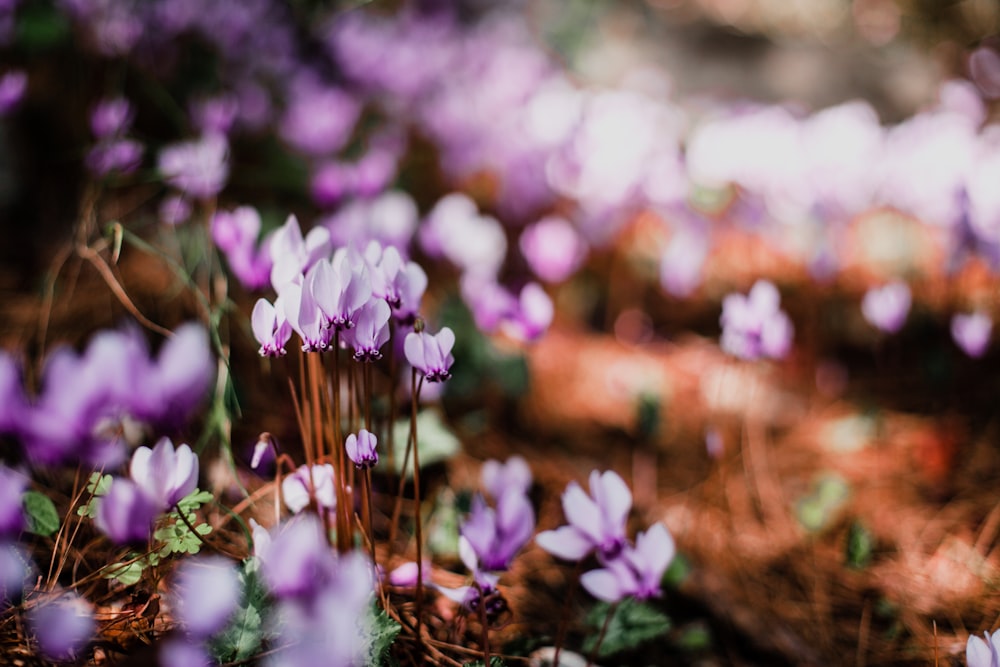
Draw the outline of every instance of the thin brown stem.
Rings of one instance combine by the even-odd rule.
[[[594,664],[596,659],[599,654],[600,648],[605,637],[611,621],[618,607],[618,603],[614,603],[609,608],[607,615],[595,645],[588,658],[588,664]]]
[[[422,386],[422,377],[418,384],[417,370],[413,369],[411,373],[411,422],[410,426],[413,455],[413,502],[415,530],[417,574],[416,591],[416,620],[418,641],[421,637],[423,594],[422,528],[419,467],[419,447],[417,431],[417,414],[420,390]]]

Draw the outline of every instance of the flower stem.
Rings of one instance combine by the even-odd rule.
[[[599,654],[600,648],[605,637],[611,621],[618,607],[618,603],[615,603],[610,606],[603,625],[595,645],[588,658],[588,663],[593,664]]]
[[[423,585],[422,527],[419,470],[419,447],[417,431],[417,413],[419,397],[419,393],[422,387],[422,378],[418,384],[417,375],[417,370],[413,369],[411,373],[411,422],[410,426],[413,455],[413,501],[415,530],[417,574],[416,591],[416,630],[418,645],[422,644],[421,626],[422,622]]]

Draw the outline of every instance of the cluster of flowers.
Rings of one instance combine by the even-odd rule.
[[[627,597],[643,600],[661,595],[661,581],[675,554],[675,543],[665,525],[658,523],[636,537],[634,545],[629,543],[626,532],[626,525],[632,502],[631,492],[621,477],[612,471],[592,471],[589,482],[590,496],[575,482],[571,482],[562,496],[562,506],[568,525],[540,533],[535,542],[552,555],[568,561],[580,561],[593,553],[602,567],[583,573],[580,584],[594,597],[607,602],[617,602]]]
[[[102,331],[91,340],[82,355],[63,347],[51,353],[44,368],[41,392],[31,400],[25,395],[18,363],[8,353],[0,353],[0,433],[13,436],[22,445],[24,455],[33,462],[49,465],[81,462],[98,466],[114,466],[124,459],[127,442],[137,443],[144,423],[156,426],[178,425],[201,403],[212,382],[215,364],[206,332],[200,325],[186,324],[164,343],[154,359],[138,329]]]
[[[780,308],[780,295],[774,284],[765,280],[757,280],[747,296],[736,293],[727,295],[723,301],[720,322],[722,333],[720,344],[724,351],[742,359],[784,358],[791,348],[794,329],[790,319]],[[872,326],[886,333],[896,333],[904,326],[911,304],[910,286],[900,280],[867,290],[861,304],[862,315]],[[992,327],[992,319],[984,312],[956,313],[951,320],[951,335],[956,344],[970,357],[977,358],[985,354],[990,342]]]

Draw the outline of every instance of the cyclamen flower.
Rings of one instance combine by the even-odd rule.
[[[28,78],[26,73],[22,70],[10,70],[0,77],[0,117],[4,116],[16,108],[23,99],[27,91]]]
[[[355,328],[350,330],[347,342],[354,347],[354,358],[358,361],[372,361],[382,358],[380,350],[390,338],[389,323],[391,315],[391,309],[384,299],[373,298],[360,309],[357,316]]]
[[[293,473],[284,478],[281,488],[282,496],[286,505],[294,514],[298,514],[310,504],[310,495],[314,497],[319,509],[325,511],[332,511],[336,505],[336,501],[334,481],[334,471],[331,464],[315,464],[311,469],[306,465],[302,465]]]
[[[0,541],[0,607],[17,602],[24,593],[26,587],[32,576],[31,558],[19,544]]]
[[[259,299],[255,305],[251,318],[252,330],[256,339],[261,345],[259,352],[260,356],[268,356],[277,357],[286,355],[285,347],[292,334],[292,328],[286,317],[280,295],[273,305],[264,298]]]
[[[22,497],[29,483],[29,479],[23,474],[0,463],[0,538],[5,537],[15,536],[26,526],[22,506]]]
[[[450,378],[450,369],[454,362],[454,358],[451,352],[455,342],[454,332],[449,327],[443,327],[437,335],[431,335],[425,332],[410,332],[404,341],[404,350],[407,361],[414,368],[423,373],[428,382],[442,382]]]
[[[909,286],[905,283],[900,281],[895,281],[880,287],[869,289],[864,296],[861,307],[863,315],[868,322],[877,328],[887,333],[897,333],[905,323],[911,304],[911,294]]]
[[[242,206],[230,211],[219,211],[212,217],[211,230],[213,241],[225,254],[230,270],[247,288],[255,290],[264,288],[269,282],[273,264],[270,248],[273,239],[277,232],[271,232],[258,243],[258,236],[262,225],[259,213],[252,206]]]
[[[725,297],[720,322],[723,329],[720,343],[723,351],[743,359],[753,360],[761,357],[782,358],[787,354],[791,346],[793,331],[792,323],[786,314],[780,310],[780,293],[770,281],[758,280],[745,298],[742,294],[731,294]]]
[[[93,637],[96,630],[96,625],[91,604],[75,593],[67,593],[58,598],[41,604],[28,614],[28,624],[37,639],[40,652],[48,659],[61,662],[74,659]]]
[[[348,456],[358,469],[369,468],[373,467],[378,464],[377,441],[376,436],[372,433],[365,429],[361,429],[357,435],[353,434],[349,434],[345,442],[345,448]]]
[[[491,459],[484,463],[481,470],[482,485],[495,500],[507,493],[527,494],[532,484],[532,471],[523,457],[515,455],[511,457],[504,463]]]
[[[323,315],[323,326],[339,331],[353,328],[360,309],[371,299],[372,291],[368,275],[363,267],[354,268],[346,251],[338,251],[331,260],[321,259],[309,270],[305,280],[305,284]]]
[[[580,579],[582,586],[595,597],[606,602],[614,603],[628,596],[641,600],[659,596],[661,592],[661,580],[675,553],[674,540],[665,526],[659,523],[644,533],[637,535],[635,547],[627,546],[619,556],[605,563],[605,567],[584,573]]]
[[[316,596],[332,578],[338,564],[324,535],[323,523],[316,516],[308,514],[293,519],[272,535],[270,543],[263,554],[257,554],[261,561],[261,571],[264,582],[273,595],[279,598],[310,598]]]
[[[159,157],[159,169],[167,183],[195,198],[208,199],[215,196],[223,189],[229,176],[229,144],[223,135],[209,133],[196,140],[170,145],[162,150]]]
[[[586,255],[587,246],[573,225],[563,218],[550,216],[528,227],[522,232],[519,242],[521,251],[532,270],[538,277],[547,282],[556,283],[564,281],[579,267]]]
[[[311,290],[295,283],[289,283],[283,289],[280,297],[284,305],[284,316],[287,322],[299,336],[302,342],[302,351],[307,352],[325,351],[330,346],[331,332],[323,328],[323,315],[315,299]]]
[[[473,572],[480,570],[495,571],[508,569],[513,558],[534,533],[535,523],[534,511],[527,497],[517,492],[504,493],[497,501],[497,509],[489,508],[481,496],[475,496],[469,516],[462,526],[459,548],[463,561]]]
[[[984,633],[985,640],[975,636],[970,636],[967,642],[967,649],[966,653],[967,667],[1000,667],[1000,629],[991,635],[987,632]]]
[[[165,509],[173,506],[196,489],[198,481],[199,463],[198,457],[187,444],[182,444],[175,449],[171,439],[163,437],[153,449],[142,447],[137,448],[132,457],[130,468],[130,475],[133,481],[152,499]]]
[[[618,556],[627,543],[625,531],[627,518],[631,509],[632,499],[631,491],[619,475],[611,470],[602,474],[595,470],[590,475],[590,496],[574,481],[569,484],[562,497],[562,506],[568,525],[540,533],[536,538],[536,543],[549,553],[560,558],[573,561],[580,560],[596,549],[601,562],[608,562]]]
[[[989,344],[992,331],[992,322],[989,316],[983,313],[973,313],[971,314],[955,314],[951,321],[951,334],[954,341],[969,357],[978,358],[984,354]]]
[[[513,310],[503,324],[505,331],[519,340],[528,342],[536,340],[543,335],[550,325],[554,316],[554,307],[551,299],[542,287],[536,283],[529,283],[523,287]]]
[[[299,223],[295,215],[290,215],[283,226],[273,233],[269,246],[272,265],[270,276],[272,287],[280,293],[287,284],[300,281],[303,274],[321,259],[331,252],[330,232],[323,227],[314,227],[303,237]]]
[[[163,509],[157,502],[133,481],[118,477],[112,483],[107,494],[99,498],[95,518],[95,523],[99,530],[117,544],[144,544],[148,541],[155,519]]]
[[[130,129],[134,116],[134,111],[126,98],[122,97],[101,100],[92,110],[90,118],[91,130],[96,138],[101,139],[124,135]]]
[[[206,638],[222,629],[240,602],[241,592],[240,580],[232,562],[222,556],[208,556],[185,560],[178,568],[172,596],[175,600],[174,613],[181,625],[190,635],[200,638]]]

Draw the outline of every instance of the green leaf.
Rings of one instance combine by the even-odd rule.
[[[196,490],[186,496],[177,503],[180,510],[186,513],[190,513],[198,510],[204,504],[213,500],[214,496],[209,491],[202,491],[195,489]]]
[[[820,532],[833,524],[840,515],[845,506],[850,494],[850,488],[845,480],[835,475],[829,474],[821,477],[814,483],[810,493],[806,496],[800,498],[796,504],[796,515],[800,523],[808,530],[812,532]]]
[[[689,560],[682,554],[677,553],[673,559],[664,574],[661,580],[661,585],[668,588],[677,588],[682,585],[693,569]]]
[[[37,491],[29,490],[24,493],[22,497],[23,508],[28,520],[28,531],[38,535],[50,536],[58,531],[60,524],[59,515],[52,501],[45,495]]]
[[[104,579],[111,579],[119,581],[124,586],[132,586],[141,580],[145,565],[144,560],[140,559],[132,563],[109,567],[104,575]]]
[[[460,441],[447,427],[436,410],[424,410],[417,415],[417,431],[421,469],[448,460],[460,451]],[[410,419],[397,420],[394,429],[394,458],[397,475],[401,470],[410,430]],[[411,460],[407,468],[408,477],[412,475],[412,452]]]
[[[615,607],[603,602],[597,604],[586,617],[586,621],[593,629],[583,644],[584,653],[592,652],[609,613],[613,613],[598,652],[599,657],[606,657],[623,651],[635,649],[647,641],[664,635],[671,627],[670,619],[662,612],[647,603],[628,598]]]
[[[372,624],[370,630],[370,639],[366,667],[392,667],[398,664],[391,652],[391,647],[402,627],[382,609],[377,609],[372,616]]]
[[[870,531],[860,522],[856,521],[851,526],[848,534],[847,541],[846,557],[849,567],[857,569],[863,569],[871,563],[874,546],[874,538]]]
[[[710,648],[712,643],[712,638],[711,633],[708,627],[701,623],[695,623],[683,629],[675,642],[676,646],[685,651],[702,651]]]
[[[223,663],[246,661],[258,652],[265,638],[264,619],[267,607],[267,593],[258,574],[258,564],[255,558],[244,560],[239,571],[242,593],[240,606],[225,629],[213,638],[208,647],[217,661]]]
[[[112,475],[102,475],[98,472],[94,472],[90,475],[86,489],[91,496],[86,503],[77,508],[76,512],[78,516],[94,518],[97,510],[97,504],[94,500],[107,494],[113,481]]]

